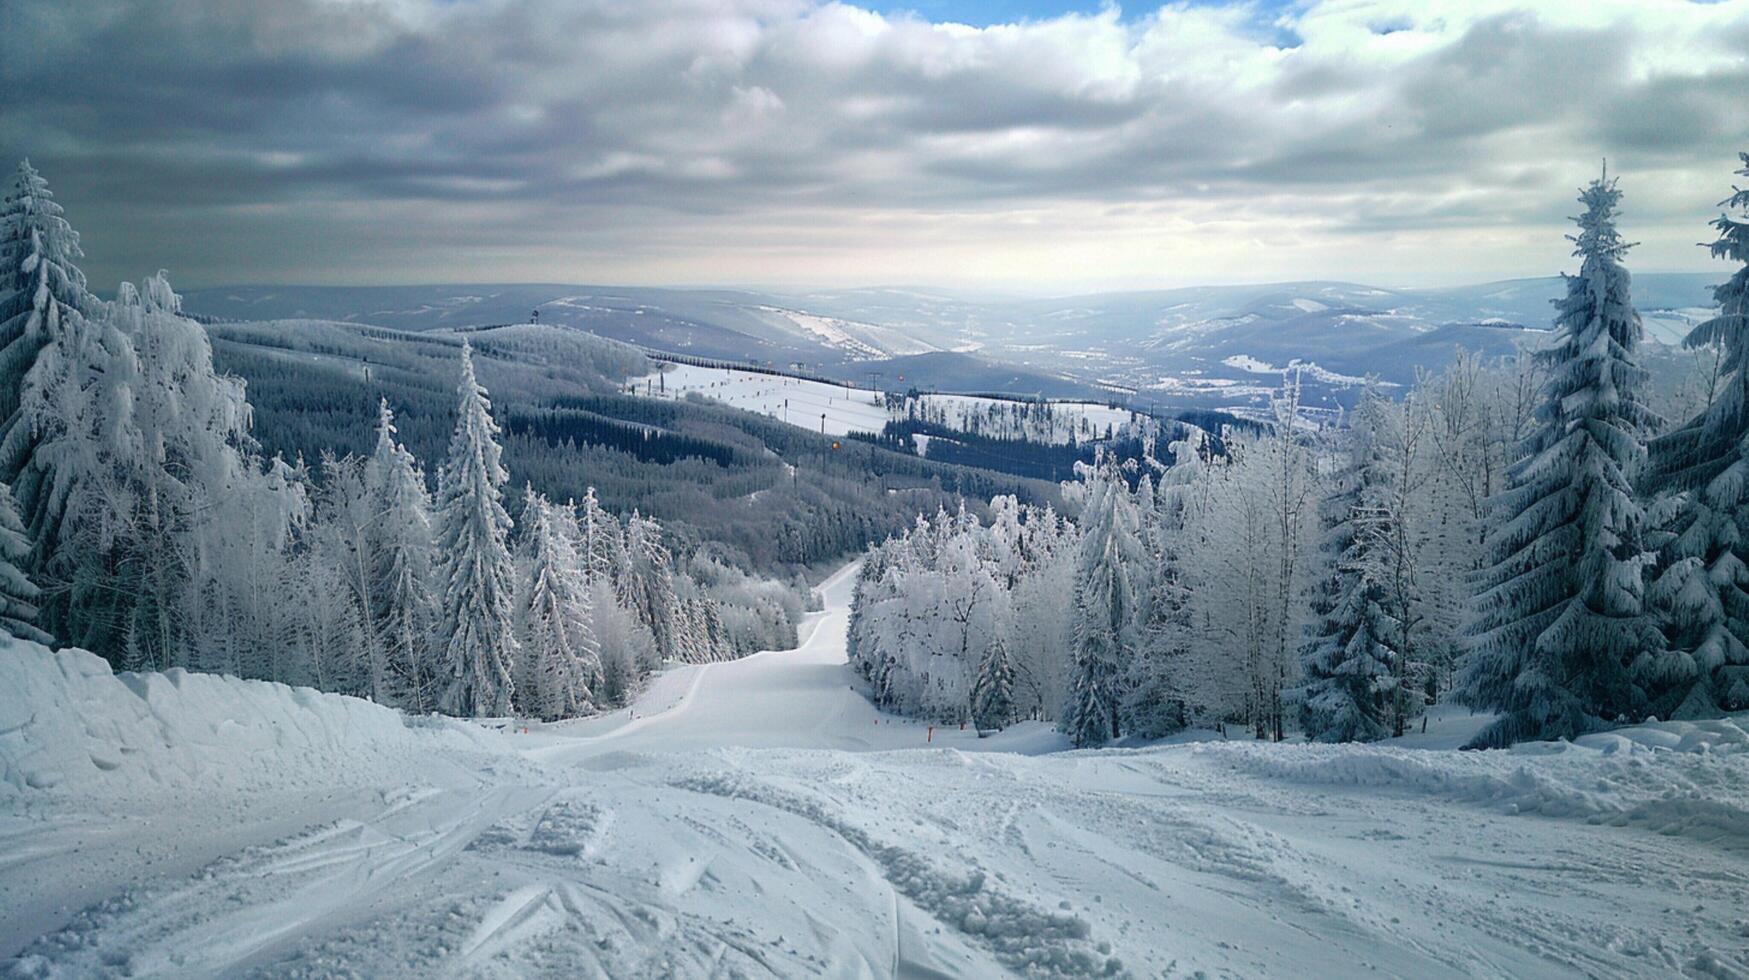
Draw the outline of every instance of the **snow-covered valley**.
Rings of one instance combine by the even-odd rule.
[[[1742,975],[1749,962],[1749,742],[1742,720],[1662,724],[1499,752],[1452,752],[1478,720],[1439,715],[1430,733],[1367,747],[1208,741],[1072,752],[1043,724],[1022,724],[986,740],[880,714],[854,687],[844,651],[852,568],[825,583],[826,608],[804,624],[799,649],[668,670],[629,711],[521,731],[455,721],[413,720],[359,700],[209,675],[112,675],[92,657],[20,644],[0,661],[0,825],[0,951],[14,976],[327,976],[1064,975],[1566,976]]]

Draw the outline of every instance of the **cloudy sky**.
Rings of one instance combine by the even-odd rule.
[[[1428,286],[1570,269],[1563,235],[1576,188],[1608,160],[1626,195],[1623,221],[1639,270],[1709,270],[1701,242],[1749,135],[1749,1],[1615,0],[1568,2],[1401,0],[1103,5],[1072,0],[921,0],[865,6],[797,0],[7,0],[0,4],[0,159],[32,158],[82,231],[94,284],[168,267],[178,285],[528,281],[778,285],[919,284],[1041,292],[1321,277]]]

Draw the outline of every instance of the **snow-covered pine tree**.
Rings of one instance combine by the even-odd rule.
[[[504,715],[510,712],[514,687],[512,672],[518,656],[514,625],[515,571],[507,546],[512,523],[502,503],[502,488],[508,480],[486,390],[476,380],[471,349],[464,341],[461,357],[458,416],[445,464],[440,471],[437,509],[439,550],[444,590],[436,643],[444,650],[439,710],[452,715]]]
[[[1557,301],[1554,340],[1536,355],[1549,370],[1536,418],[1538,424],[1508,474],[1508,487],[1492,502],[1494,563],[1483,575],[1473,626],[1474,649],[1463,679],[1463,701],[1502,716],[1470,742],[1471,747],[1496,747],[1527,739],[1569,738],[1645,711],[1645,696],[1630,674],[1630,664],[1662,646],[1662,637],[1643,609],[1643,513],[1633,482],[1646,456],[1642,438],[1657,422],[1636,391],[1646,375],[1635,361],[1642,330],[1621,258],[1629,247],[1615,228],[1620,191],[1605,175],[1583,189],[1574,254],[1583,259],[1579,274],[1567,278],[1567,296]]]
[[[1160,483],[1147,496],[1137,495],[1148,512],[1144,513],[1145,548],[1154,558],[1147,604],[1148,618],[1124,680],[1121,724],[1127,733],[1154,739],[1184,728],[1187,722],[1185,662],[1194,636],[1188,604],[1189,594],[1181,554],[1187,543],[1187,492],[1203,466],[1197,451],[1205,434],[1187,425],[1184,438],[1170,444],[1173,463],[1162,470]]]
[[[314,563],[315,574],[341,588],[341,597],[351,602],[346,619],[357,625],[332,637],[333,657],[328,690],[387,703],[391,700],[390,674],[374,620],[376,605],[370,539],[376,516],[367,485],[366,460],[350,454],[341,459],[324,449],[320,462],[321,479],[314,496],[314,511],[302,539]]]
[[[1734,188],[1714,226],[1719,236],[1709,246],[1713,256],[1740,264],[1731,279],[1713,289],[1721,313],[1696,327],[1685,340],[1685,347],[1718,347],[1722,359],[1715,394],[1706,411],[1652,445],[1647,485],[1652,492],[1677,494],[1676,511],[1660,555],[1660,571],[1648,593],[1669,641],[1667,651],[1651,651],[1636,664],[1636,678],[1649,689],[1652,713],[1662,717],[1701,717],[1749,707],[1749,188]],[[1749,153],[1742,153],[1740,176],[1749,177]]]
[[[1314,619],[1300,653],[1304,682],[1293,698],[1299,705],[1299,724],[1308,739],[1325,742],[1378,740],[1392,733],[1390,723],[1401,654],[1394,646],[1399,631],[1384,607],[1386,593],[1380,580],[1385,556],[1379,553],[1388,532],[1389,515],[1384,505],[1391,477],[1377,439],[1383,396],[1369,386],[1346,435],[1346,461],[1333,480],[1333,491],[1322,503],[1327,530],[1322,550],[1327,572],[1311,599]]]
[[[674,578],[672,556],[662,541],[662,527],[656,519],[642,516],[635,511],[626,522],[624,551],[626,572],[620,582],[622,600],[636,613],[654,638],[659,656],[665,660],[681,656],[680,611]]]
[[[373,607],[371,621],[379,636],[377,641],[388,670],[392,701],[408,710],[423,713],[435,707],[434,679],[440,674],[431,638],[438,605],[433,601],[434,565],[430,504],[424,478],[413,455],[398,442],[393,414],[385,398],[380,404],[376,446],[365,468],[366,491],[374,518],[368,529]]]
[[[85,277],[74,261],[83,257],[77,232],[72,229],[41,175],[25,160],[20,163],[0,208],[0,446],[11,450],[0,454],[0,480],[16,480],[30,441],[8,435],[19,425],[17,418],[23,383],[40,350],[51,340],[51,325],[69,311],[83,315],[94,313],[99,305],[88,291]]]
[[[583,537],[579,509],[574,501],[568,501],[563,507],[555,506],[553,520],[555,526],[570,545],[572,561],[567,571],[573,590],[574,608],[580,627],[575,639],[574,651],[585,690],[586,711],[597,707],[594,691],[600,686],[603,674],[601,643],[596,631],[595,593],[580,548]]]
[[[46,644],[52,643],[52,638],[37,626],[37,602],[41,592],[26,572],[31,550],[29,539],[7,486],[0,483],[0,630],[19,638]]]
[[[578,551],[587,575],[593,580],[613,581],[616,570],[623,565],[623,535],[618,519],[601,508],[594,486],[589,486],[578,509],[579,540]]]
[[[1013,722],[1015,713],[1014,683],[1015,672],[1005,644],[998,634],[988,646],[981,660],[972,692],[971,716],[981,738],[986,730],[1001,729]]]
[[[530,487],[525,490],[522,536],[527,579],[520,600],[522,679],[516,690],[517,709],[549,721],[585,714],[592,709],[592,684],[599,669],[599,653],[588,614],[587,582],[575,550],[574,529],[559,510]]]
[[[241,540],[231,524],[233,499],[260,477],[244,382],[216,371],[206,329],[182,315],[180,300],[161,271],[133,287],[123,283],[109,314],[131,342],[136,372],[124,393],[137,443],[132,451],[118,458],[127,476],[114,485],[130,508],[129,525],[118,541],[122,558],[113,590],[133,597],[131,619],[124,625],[136,642],[148,641],[153,661],[161,666],[211,667],[194,661],[191,654],[208,628],[208,598],[230,587]],[[94,652],[109,653],[110,649],[93,645]]]
[[[1077,746],[1098,746],[1118,736],[1122,677],[1136,646],[1144,616],[1140,601],[1148,584],[1137,579],[1144,566],[1139,547],[1139,518],[1123,476],[1114,460],[1104,459],[1094,465],[1092,492],[1084,515],[1085,527],[1074,582],[1075,601],[1069,691],[1059,726]]]

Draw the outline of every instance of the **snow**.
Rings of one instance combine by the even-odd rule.
[[[681,398],[693,394],[828,435],[845,435],[854,431],[879,433],[885,426],[889,414],[876,393],[851,386],[738,370],[676,364],[666,365],[661,374],[634,379],[627,384],[635,393],[668,398]]]
[[[1276,368],[1268,363],[1247,355],[1231,355],[1223,359],[1222,363],[1230,367],[1251,373],[1272,374],[1281,373],[1281,369]]]
[[[1316,380],[1327,384],[1352,387],[1365,384],[1368,379],[1356,376],[1346,375],[1324,368],[1315,362],[1296,359],[1290,360],[1286,367],[1278,367],[1249,355],[1240,354],[1225,357],[1222,364],[1248,373],[1285,375],[1290,372],[1299,371]],[[1387,387],[1399,387],[1394,383],[1378,382]]]
[[[881,433],[889,419],[903,418],[903,410],[887,407],[882,393],[854,386],[736,369],[664,363],[660,372],[627,381],[628,391],[648,396],[675,399],[696,395],[828,435],[845,435],[852,432]],[[1059,421],[1058,431],[1050,434],[1055,441],[1064,442],[1083,418],[1095,433],[1132,421],[1132,411],[1094,402],[1052,402],[1052,408]],[[940,415],[948,426],[963,429],[968,418],[995,405],[1017,404],[1001,399],[959,394],[925,393],[916,398],[922,408]]]
[[[760,311],[780,317],[825,346],[842,351],[855,360],[871,360],[933,352],[939,348],[892,328],[875,324],[812,314],[790,309],[762,306]]]
[[[882,715],[854,687],[843,649],[853,568],[824,583],[826,609],[808,619],[797,650],[668,670],[628,712],[519,730],[404,716],[367,702],[272,684],[196,674],[113,675],[93,656],[12,641],[0,655],[0,952],[16,975],[520,976],[525,975],[1034,975],[1563,976],[1738,975],[1749,969],[1749,717],[1648,725],[1505,751],[1453,752],[1486,719],[1445,711],[1430,718],[1428,734],[1364,747],[1202,739],[1070,753],[1059,735],[1034,722],[986,739]]]

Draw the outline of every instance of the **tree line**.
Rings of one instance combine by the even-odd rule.
[[[880,703],[899,711],[994,728],[1025,717],[1052,720],[1079,746],[1198,727],[1248,726],[1258,738],[1283,738],[1292,728],[1320,741],[1372,740],[1404,734],[1430,703],[1448,699],[1497,715],[1470,743],[1475,748],[1562,737],[1654,717],[1696,717],[1749,708],[1749,261],[1749,191],[1737,188],[1723,203],[1710,253],[1740,266],[1713,294],[1720,310],[1686,337],[1703,375],[1668,404],[1674,427],[1655,412],[1617,217],[1621,192],[1606,176],[1582,189],[1573,246],[1581,268],[1568,278],[1547,340],[1521,356],[1491,361],[1466,352],[1394,400],[1372,385],[1342,426],[1310,424],[1290,383],[1276,399],[1273,424],[1258,431],[1188,432],[1165,453],[1103,454],[1064,489],[1074,520],[1006,498],[994,502],[990,521],[944,511],[869,551],[858,578],[851,630],[851,660]]]
[[[208,331],[186,316],[164,273],[120,287],[113,302],[95,298],[77,264],[81,244],[42,177],[21,163],[0,210],[0,626],[23,639],[90,649],[122,669],[197,669],[303,684],[421,711],[559,718],[624,703],[662,660],[699,662],[792,645],[805,598],[789,585],[756,579],[696,549],[677,556],[661,523],[634,510],[622,518],[602,509],[592,489],[562,503],[527,486],[518,501],[508,499],[501,435],[468,342],[448,347],[459,370],[451,435],[431,492],[425,472],[401,440],[389,402],[376,403],[373,446],[343,455],[324,449],[316,462],[263,453],[252,432],[253,412],[243,380],[216,370]],[[497,345],[551,344],[552,339],[514,334],[490,337]]]

